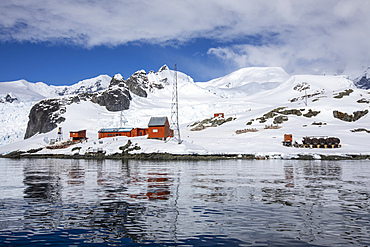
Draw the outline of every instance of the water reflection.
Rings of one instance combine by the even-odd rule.
[[[24,179],[23,181],[26,186],[24,193],[24,197],[35,203],[49,202],[53,202],[60,201],[60,194],[62,187],[60,182],[60,178],[58,173],[53,167],[49,167],[39,166],[34,160],[24,165]]]
[[[294,188],[295,184],[294,183],[294,169],[293,164],[284,164],[284,168],[285,178],[286,182],[285,187],[292,188]]]
[[[268,160],[264,161],[163,162],[152,162],[95,160],[20,160],[16,161],[1,159],[0,164],[3,168],[0,172],[0,190],[7,192],[0,195],[0,245],[44,244],[61,245],[87,244],[127,246],[132,245],[205,245],[212,246],[216,245],[237,246],[285,245],[303,246],[370,245],[370,218],[369,213],[370,193],[369,184],[370,178],[369,161],[349,162]]]

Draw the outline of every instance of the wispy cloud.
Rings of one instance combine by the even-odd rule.
[[[209,49],[208,54],[232,63],[237,67],[250,66],[281,66],[290,72],[333,73],[340,69],[351,71],[370,65],[370,0],[258,0],[201,0],[172,1],[168,0],[112,0],[108,1],[92,0],[5,0],[0,2],[0,41],[24,41],[74,44],[89,47],[104,45],[112,46],[136,42],[145,42],[164,45],[186,42],[196,38],[207,38],[219,41],[219,46]],[[242,39],[246,36],[260,36],[260,43],[248,42],[242,44],[232,44],[234,40]]]

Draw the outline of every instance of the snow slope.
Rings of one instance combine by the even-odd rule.
[[[120,137],[97,139],[99,129],[105,127],[120,127],[120,112],[108,112],[105,108],[87,101],[82,101],[78,104],[69,105],[64,116],[67,120],[60,125],[64,131],[64,138],[67,139],[71,130],[87,129],[88,142],[75,145],[82,149],[72,151],[74,146],[65,149],[53,150],[44,149],[38,153],[55,153],[72,154],[78,152],[82,154],[91,149],[103,148],[109,154],[120,152],[119,147],[125,145],[128,139],[142,148],[133,152],[167,152],[181,154],[221,154],[225,153],[267,155],[282,157],[291,157],[298,154],[370,154],[370,144],[368,140],[369,132],[352,132],[351,130],[363,128],[370,130],[370,119],[368,114],[354,122],[346,122],[333,117],[333,111],[339,111],[350,114],[356,111],[362,111],[369,110],[370,95],[368,91],[355,88],[351,81],[342,76],[325,76],[297,75],[284,79],[286,75],[282,73],[270,80],[264,78],[260,68],[255,68],[255,77],[254,82],[260,83],[276,81],[280,84],[270,90],[246,92],[235,93],[235,87],[224,88],[223,95],[210,91],[211,83],[194,83],[190,77],[178,71],[179,109],[179,116],[182,144],[178,145],[176,141],[165,142],[157,140],[150,140],[145,137],[136,137],[132,138]],[[167,69],[148,73],[149,82],[165,84],[164,89],[155,89],[145,98],[134,95],[129,110],[123,111],[126,127],[146,127],[151,116],[166,116],[170,118],[172,88],[171,84],[174,79],[174,71]],[[333,136],[341,138],[342,147],[334,149],[317,149],[284,147],[281,143],[285,133],[293,134],[294,141],[300,142],[304,136]],[[26,150],[47,146],[46,140],[57,137],[56,129],[51,132],[37,135],[27,140],[19,140],[4,146],[0,147],[0,153],[5,153],[16,150]],[[191,131],[190,125],[197,121],[212,117],[215,112],[225,112],[225,118],[232,117],[236,119],[217,127],[210,127],[200,131]],[[278,129],[266,129],[266,126],[273,125],[274,118],[268,118],[264,123],[259,120],[265,114],[277,108],[300,111],[301,115],[287,114],[287,121],[280,124]],[[224,87],[226,81],[231,82],[240,90],[252,81],[239,79],[241,75],[234,80],[218,78],[217,88]],[[236,130],[254,129],[258,131],[236,134]],[[316,116],[307,117],[303,115],[313,111],[318,112]],[[253,75],[253,69],[248,69],[248,75],[250,79]]]
[[[0,103],[0,120],[1,124],[0,129],[0,145],[4,145],[12,142],[19,138],[23,138],[25,132],[27,127],[29,111],[35,103],[43,99],[48,98],[58,97],[61,95],[69,95],[81,92],[95,92],[107,88],[112,77],[105,75],[101,75],[97,77],[81,81],[71,86],[50,86],[42,82],[32,83],[25,80],[21,80],[8,82],[0,82],[0,99],[4,99],[8,95],[18,100],[8,103]]]
[[[203,82],[197,83],[197,85],[210,91],[222,97],[241,97],[247,95],[251,95],[259,92],[264,91],[275,88],[285,81],[290,77],[282,68],[274,67],[248,67],[236,71],[230,74],[220,78],[214,79],[208,82]]]
[[[57,95],[52,93],[53,90],[50,90],[50,87],[44,83],[40,82],[34,83],[27,82],[26,80],[17,80],[19,81],[3,82],[0,83],[0,97],[3,98],[8,94],[16,98],[21,102],[31,102],[38,101],[45,98],[50,97],[54,97]]]

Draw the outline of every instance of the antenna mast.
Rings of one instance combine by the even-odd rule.
[[[173,85],[172,95],[171,112],[171,128],[174,132],[174,137],[178,139],[178,144],[181,144],[180,132],[178,120],[178,100],[177,81],[177,66],[175,63],[175,79]]]

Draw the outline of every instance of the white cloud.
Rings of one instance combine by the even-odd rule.
[[[370,18],[368,14],[370,9],[370,1],[321,1],[320,3],[313,1],[312,5],[306,6],[292,5],[288,8],[286,13],[295,13],[290,16],[281,16],[286,18],[280,23],[271,23],[270,29],[265,29],[277,34],[260,45],[248,44],[242,44],[219,47],[209,49],[208,54],[214,55],[224,60],[229,63],[234,63],[236,67],[255,66],[278,66],[282,67],[291,73],[311,73],[318,74],[327,73],[334,74],[344,72],[352,77],[357,76],[363,72],[365,68],[370,65],[370,42],[368,42],[370,35]],[[275,15],[277,21],[279,15]],[[296,3],[301,3],[301,1],[296,1]]]
[[[183,1],[155,0],[150,1],[140,0],[115,0],[105,1],[83,0],[78,1],[72,0],[13,0],[0,2],[0,28],[7,31],[0,33],[0,40],[19,40],[46,41],[55,40],[72,42],[87,46],[103,45],[107,44],[116,45],[138,40],[159,43],[175,39],[185,41],[195,37],[206,36],[211,36],[214,30],[221,26],[230,27],[234,19],[229,10],[223,10],[224,4],[210,1],[197,1],[193,0]]]
[[[217,40],[221,46],[210,49],[208,53],[232,63],[237,67],[250,66],[281,66],[289,72],[334,72],[341,68],[351,71],[370,65],[370,11],[370,0],[364,0],[252,0],[189,0],[183,1],[161,0],[112,0],[108,1],[90,0],[0,0],[0,41],[62,42],[91,47],[99,45],[117,45],[132,42],[146,42],[158,44],[170,44],[174,41],[184,42],[197,38],[207,38]],[[256,37],[259,42],[249,41],[245,37]],[[236,40],[246,40],[237,44]]]

